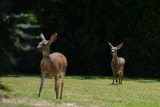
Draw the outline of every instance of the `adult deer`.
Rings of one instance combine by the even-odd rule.
[[[114,84],[114,80],[115,78],[117,83],[119,79],[119,84],[122,84],[123,74],[124,70],[125,60],[124,58],[120,57],[117,56],[117,51],[122,48],[123,44],[124,43],[122,43],[116,47],[115,47],[109,42],[107,43],[110,45],[112,57],[111,65],[113,76],[113,83],[111,84]],[[117,76],[119,78],[117,81]]]
[[[43,57],[40,64],[41,72],[41,83],[38,96],[39,98],[43,87],[44,81],[44,79],[47,73],[51,78],[54,78],[55,82],[55,87],[56,99],[60,98],[59,97],[59,86],[61,83],[60,99],[62,99],[62,95],[64,83],[64,77],[66,72],[67,62],[66,57],[62,54],[58,52],[57,52],[50,54],[50,47],[51,43],[52,43],[56,40],[57,36],[57,33],[53,34],[50,38],[50,40],[46,40],[43,34],[41,32],[40,36],[42,40],[37,47],[37,48],[41,50],[42,52]],[[59,77],[61,77],[61,82],[59,79],[58,81]]]

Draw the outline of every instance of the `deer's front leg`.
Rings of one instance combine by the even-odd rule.
[[[114,79],[116,78],[117,80],[116,75],[116,74],[117,73],[113,72],[113,83],[111,84],[114,84]]]
[[[38,96],[39,98],[43,87],[45,76],[45,74],[42,74],[41,77],[41,82],[39,92]]]
[[[115,70],[113,65],[111,64],[112,71],[113,75],[113,83],[111,84],[114,84],[114,80],[116,77],[116,70]]]

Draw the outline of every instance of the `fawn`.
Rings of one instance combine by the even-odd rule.
[[[50,54],[50,47],[51,43],[52,43],[56,40],[57,36],[57,33],[53,34],[50,38],[50,40],[46,40],[43,34],[41,32],[40,36],[42,40],[37,47],[37,48],[41,50],[42,52],[43,57],[40,64],[41,74],[41,83],[38,96],[39,98],[43,87],[44,81],[44,79],[47,73],[51,78],[54,78],[55,86],[56,99],[57,99],[60,97],[58,96],[59,92],[59,85],[61,84],[60,100],[61,98],[62,100],[62,95],[64,83],[64,78],[66,71],[67,64],[67,60],[65,56],[62,54],[58,52],[53,52],[55,53]],[[60,82],[59,77],[61,77],[61,81]]]
[[[118,82],[117,77],[119,78],[119,84],[122,84],[123,74],[124,70],[125,60],[124,58],[120,57],[117,56],[117,51],[122,48],[123,44],[124,43],[122,43],[116,47],[115,47],[109,42],[107,43],[110,45],[112,57],[111,65],[112,69],[113,77],[113,83],[111,84],[114,84],[114,80],[116,77],[116,82]]]

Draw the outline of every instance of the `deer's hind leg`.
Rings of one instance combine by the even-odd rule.
[[[123,77],[124,67],[125,66],[122,66],[119,72],[120,78],[120,84],[122,84]]]
[[[55,87],[56,99],[58,99],[58,98],[59,94],[58,96],[59,92],[59,81],[57,76],[55,76],[54,79],[55,83]]]
[[[118,81],[117,80],[117,76],[115,72],[113,72],[113,83],[111,84],[114,84],[114,80]]]
[[[63,88],[64,84],[64,78],[65,74],[62,74],[61,77],[61,90],[60,95],[60,99],[62,99]]]
[[[123,75],[121,71],[119,74],[119,84],[122,84]]]

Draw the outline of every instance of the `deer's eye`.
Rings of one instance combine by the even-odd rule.
[[[44,43],[46,46],[49,42],[50,41],[45,41]]]
[[[47,44],[42,44],[40,45],[45,46]]]

